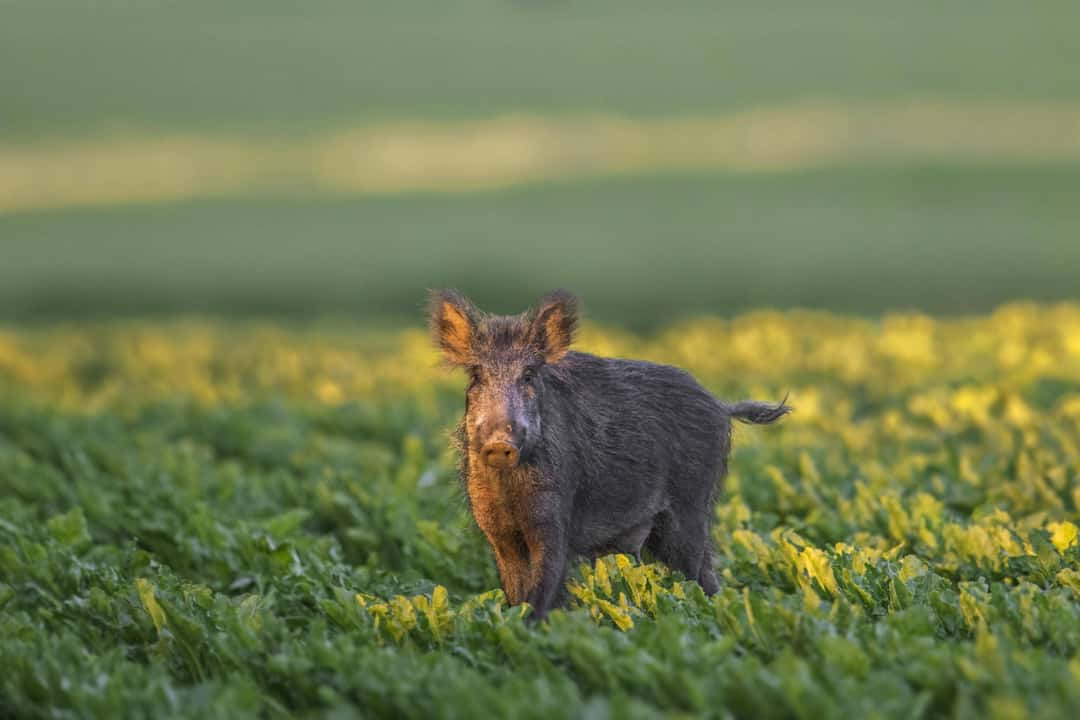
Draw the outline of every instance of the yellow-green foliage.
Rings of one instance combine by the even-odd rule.
[[[166,714],[279,715],[351,710],[386,716],[542,716],[692,714],[744,717],[1074,716],[1080,698],[1080,307],[1019,304],[983,317],[943,320],[913,314],[867,320],[804,312],[766,312],[681,323],[648,338],[586,326],[582,349],[683,365],[723,399],[789,397],[796,411],[777,427],[737,427],[730,476],[716,506],[713,533],[721,591],[713,597],[661,565],[616,555],[577,565],[567,583],[568,610],[531,625],[527,608],[506,607],[488,548],[472,525],[456,479],[447,433],[461,409],[462,378],[440,367],[422,329],[375,333],[333,324],[300,328],[192,321],[0,330],[0,667],[0,715],[140,715],[164,707]]]

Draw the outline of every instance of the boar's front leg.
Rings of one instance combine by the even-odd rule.
[[[528,547],[531,576],[531,583],[525,598],[533,608],[537,619],[542,619],[558,602],[562,595],[568,552],[566,533],[561,523],[554,520],[533,525],[524,536]]]
[[[516,605],[526,600],[526,590],[530,581],[530,570],[528,550],[520,533],[509,533],[497,538],[489,537],[489,541],[494,552],[503,590],[509,605]]]

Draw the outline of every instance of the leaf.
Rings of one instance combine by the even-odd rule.
[[[429,629],[437,641],[443,640],[452,628],[453,620],[453,614],[450,610],[447,591],[444,586],[436,586],[430,599],[426,596],[420,595],[413,598],[413,605],[425,616]]]
[[[811,547],[805,547],[799,555],[799,569],[807,577],[817,582],[818,586],[826,592],[831,599],[838,594],[838,585],[831,564],[831,559],[827,553],[819,549]]]
[[[1058,551],[1063,553],[1069,548],[1077,544],[1080,533],[1076,525],[1067,521],[1061,522],[1051,523],[1046,527],[1051,533],[1051,541]]]
[[[1064,568],[1056,575],[1055,580],[1063,587],[1069,588],[1075,595],[1077,600],[1080,600],[1080,572],[1072,568]]]
[[[140,600],[144,608],[150,616],[157,631],[160,635],[162,628],[166,626],[167,622],[166,614],[156,599],[154,588],[150,581],[144,578],[136,578],[135,584]]]
[[[611,596],[612,589],[607,570],[607,565],[603,558],[598,558],[595,563],[595,567],[592,579],[594,588],[605,596]]]
[[[5,583],[0,583],[0,610],[2,610],[7,603],[15,596],[15,590],[9,585]]]
[[[264,521],[264,525],[274,538],[280,539],[291,535],[297,531],[301,526],[311,515],[311,511],[305,508],[292,508],[290,510]]]
[[[633,627],[634,623],[628,611],[606,600],[601,599],[597,599],[596,604],[614,623],[620,630],[627,631]]]
[[[902,558],[899,574],[900,579],[906,583],[915,578],[926,574],[929,571],[926,565],[918,556],[912,555],[907,555]]]
[[[67,513],[50,518],[47,522],[47,527],[52,537],[62,544],[73,549],[79,549],[89,545],[91,541],[87,526],[86,520],[81,507],[76,507]]]

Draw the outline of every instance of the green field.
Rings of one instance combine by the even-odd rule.
[[[0,718],[488,717],[539,718],[1075,718],[1080,707],[1080,436],[1080,3],[992,0],[942,3],[482,0],[462,2],[0,0]],[[555,286],[573,289],[585,303],[584,350],[679,364],[725,399],[789,397],[796,411],[775,428],[737,428],[731,475],[716,506],[713,540],[721,592],[711,599],[661,565],[612,556],[570,573],[570,605],[537,624],[503,602],[491,553],[467,511],[448,437],[462,407],[463,378],[442,369],[422,329],[425,288],[457,286],[488,310],[515,313]]]
[[[1074,2],[915,2],[873,7],[850,0],[816,3],[607,2],[588,4],[548,1],[361,3],[57,2],[8,0],[0,13],[0,318],[11,320],[182,312],[304,317],[332,314],[379,323],[412,321],[425,287],[459,285],[489,306],[516,310],[541,291],[564,285],[582,294],[593,317],[634,327],[656,327],[683,316],[759,307],[814,307],[868,314],[906,308],[948,313],[987,311],[1009,299],[1074,299],[1080,255],[1076,193],[1080,160],[1076,137],[1080,15]],[[340,192],[287,177],[214,189],[213,181],[237,168],[227,163],[175,195],[139,200],[130,186],[93,208],[56,189],[105,187],[117,143],[146,141],[148,155],[135,165],[134,189],[155,183],[163,173],[153,149],[170,138],[255,144],[262,152],[381,123],[395,129],[413,123],[483,122],[519,113],[550,122],[602,113],[623,121],[725,117],[750,110],[786,112],[807,102],[838,111],[867,105],[894,129],[875,145],[891,149],[754,170],[637,168],[606,176],[590,176],[587,164],[550,181],[462,191]],[[971,119],[970,131],[905,120],[905,107],[952,107]],[[23,154],[47,164],[43,189],[24,206],[13,200],[29,173],[8,171]],[[987,102],[1005,112],[1005,146],[978,119]],[[787,130],[812,147],[818,130],[797,125]],[[1028,114],[1049,107],[1049,121],[1036,124]],[[874,139],[872,123],[852,144]],[[80,141],[103,155],[79,156]],[[967,136],[984,140],[960,152]]]
[[[944,322],[916,315],[862,321],[815,313],[761,313],[682,324],[643,338],[590,326],[581,338],[584,349],[678,363],[723,397],[776,397],[789,389],[796,412],[776,428],[737,428],[731,475],[717,507],[713,535],[722,591],[711,599],[659,565],[638,565],[622,556],[573,571],[570,608],[534,625],[501,601],[491,554],[467,513],[447,435],[462,406],[462,378],[440,369],[422,331],[371,333],[347,324],[298,327],[173,321],[7,329],[0,336],[0,689],[3,717],[515,717],[1072,718],[1080,700],[1080,307],[1016,305],[984,317]]]
[[[246,132],[291,132],[357,121],[486,116],[508,111],[569,112],[597,110],[636,114],[686,114],[784,102],[797,98],[891,98],[948,96],[1040,100],[1080,100],[1074,69],[1080,64],[1080,49],[1074,41],[1080,13],[1075,3],[1057,0],[1025,5],[1001,0],[937,3],[926,0],[875,6],[853,0],[775,3],[679,1],[660,5],[642,0],[583,3],[515,0],[471,0],[453,5],[427,0],[395,3],[316,0],[300,6],[281,0],[245,0],[234,3],[103,0],[90,4],[67,1],[5,0],[0,35],[0,86],[3,90],[2,135],[12,137],[65,136],[148,129],[228,129]]]
[[[1073,188],[1080,187],[1080,170],[1069,168],[911,169],[826,171],[780,176],[693,175],[554,185],[464,196],[412,195],[379,198],[219,201],[177,206],[70,211],[0,217],[8,261],[0,265],[0,316],[77,318],[107,312],[134,315],[179,310],[263,315],[336,314],[367,321],[387,317],[416,322],[426,287],[455,286],[468,289],[484,307],[515,313],[551,287],[565,286],[580,292],[590,316],[635,327],[654,327],[686,314],[729,313],[755,306],[804,306],[864,313],[911,307],[951,313],[983,310],[1016,297],[1048,300],[1076,297],[1080,250],[1080,207]]]

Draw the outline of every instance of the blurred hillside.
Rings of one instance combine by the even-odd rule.
[[[725,313],[751,306],[810,306],[865,313],[905,307],[950,313],[985,309],[1007,300],[1076,298],[1080,249],[1080,82],[1080,5],[1064,2],[919,2],[874,6],[847,0],[820,3],[472,2],[459,3],[235,2],[7,1],[0,11],[0,317],[8,319],[184,312],[271,315],[344,314],[376,321],[416,317],[425,287],[456,285],[494,309],[514,311],[544,289],[564,285],[581,293],[591,316],[643,327],[699,311]]]

